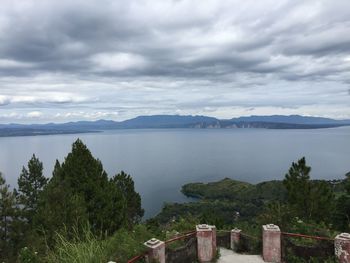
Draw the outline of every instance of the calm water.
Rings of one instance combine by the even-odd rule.
[[[56,159],[62,161],[69,151],[72,143],[79,137],[87,144],[94,156],[100,159],[109,175],[113,175],[121,170],[128,172],[133,176],[136,186],[142,197],[143,206],[146,211],[146,217],[154,215],[160,210],[164,202],[182,202],[188,200],[180,192],[180,186],[188,182],[207,181],[214,181],[227,177],[254,183],[274,179],[282,179],[293,161],[305,155],[312,168],[312,177],[327,179],[343,178],[345,173],[350,171],[350,126],[340,128],[312,130],[273,130],[257,129],[199,130],[195,129],[145,130],[121,130],[92,134],[39,136],[35,137],[16,137],[0,138],[0,170],[5,175],[7,182],[14,186],[21,171],[21,167],[27,163],[34,152],[44,163],[44,172],[46,176],[50,176]]]

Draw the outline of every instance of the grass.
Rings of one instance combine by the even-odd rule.
[[[74,238],[74,240],[67,240],[64,236],[57,234],[56,240],[57,244],[53,250],[49,252],[45,262],[50,263],[103,263],[110,261],[110,260],[123,263],[134,256],[143,252],[144,250],[143,242],[153,237],[148,231],[145,226],[139,225],[133,231],[121,230],[118,231],[111,237],[106,238],[94,235],[89,229],[84,231],[83,236]]]

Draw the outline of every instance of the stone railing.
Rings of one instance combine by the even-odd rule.
[[[131,259],[127,263],[135,263],[142,259],[148,262],[171,263],[176,263],[191,262],[196,260],[200,262],[211,262],[216,256],[217,246],[229,248],[237,252],[262,254],[264,262],[282,262],[285,256],[286,250],[291,250],[294,255],[306,258],[313,257],[321,257],[335,256],[340,263],[350,263],[350,234],[346,233],[341,234],[332,239],[325,237],[310,236],[299,234],[281,232],[279,227],[272,224],[262,226],[262,238],[248,235],[236,228],[230,231],[217,231],[215,226],[203,224],[196,226],[196,231],[187,233],[164,242],[157,239],[152,239],[144,243],[147,248],[147,252]],[[320,241],[319,246],[303,246],[292,244],[288,238],[306,238]],[[174,249],[167,247],[167,245],[178,240],[185,240],[185,245]]]

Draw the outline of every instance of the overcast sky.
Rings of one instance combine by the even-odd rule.
[[[298,114],[350,119],[350,0],[315,1],[311,0],[270,0],[259,1],[161,0],[156,1],[122,0],[1,0],[0,13],[0,123],[34,123],[105,119],[122,120],[140,115],[163,114],[181,114],[204,115],[227,118],[245,115]]]

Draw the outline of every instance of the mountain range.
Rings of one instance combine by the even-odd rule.
[[[0,124],[0,136],[15,136],[36,135],[59,134],[70,134],[77,133],[96,132],[105,130],[124,129],[147,129],[152,128],[156,129],[163,128],[217,128],[254,128],[277,129],[309,129],[337,127],[350,125],[350,120],[337,120],[328,118],[293,115],[252,116],[227,119],[218,119],[213,117],[203,116],[163,115],[152,115],[150,116],[139,116],[135,118],[119,122],[109,120],[87,121],[82,121],[62,123],[34,124]]]

